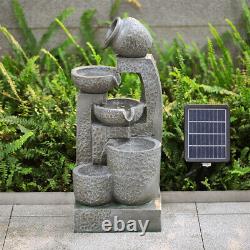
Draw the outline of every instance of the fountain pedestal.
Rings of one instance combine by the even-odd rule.
[[[95,66],[78,67],[72,70],[72,78],[79,90],[77,102],[77,142],[76,159],[77,165],[73,172],[73,182],[75,198],[74,221],[74,231],[78,233],[89,232],[116,232],[123,231],[138,232],[143,231],[142,225],[146,226],[146,231],[157,232],[161,231],[161,204],[159,183],[160,177],[161,144],[162,130],[162,107],[161,84],[155,61],[152,55],[146,53],[152,43],[152,39],[144,27],[136,19],[129,18],[124,22],[117,18],[112,25],[105,43],[114,46],[116,52],[122,55],[117,57],[117,67]],[[106,99],[108,91],[120,85],[120,76],[123,72],[139,74],[141,80],[142,92],[140,100],[125,98]],[[122,224],[122,229],[117,229],[116,223]],[[137,35],[139,31],[141,36]]]
[[[142,205],[132,206],[123,205],[118,203],[111,203],[106,205],[93,207],[88,206],[80,204],[76,202],[74,210],[74,232],[78,233],[89,232],[94,232],[98,233],[103,232],[115,232],[114,227],[109,231],[105,231],[102,226],[104,221],[106,220],[110,221],[113,226],[114,224],[115,216],[118,220],[122,220],[126,225],[129,221],[134,220],[138,224],[139,219],[144,226],[148,219],[149,222],[147,228],[147,232],[161,232],[161,200],[160,196],[147,203]],[[141,232],[140,226],[137,226],[136,232]],[[125,227],[124,231],[128,231]]]

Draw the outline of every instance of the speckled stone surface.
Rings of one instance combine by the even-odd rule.
[[[143,58],[131,58],[117,57],[117,68],[120,73],[123,72],[137,73],[140,76],[143,88],[143,92],[140,100],[146,104],[146,117],[139,122],[131,126],[131,136],[152,136],[160,141],[162,140],[162,111],[163,107],[162,102],[162,93],[160,80],[159,75],[154,58],[151,54],[147,54],[147,56]]]
[[[145,105],[145,104],[136,100],[127,98],[115,98],[111,99],[108,99],[106,103],[102,105],[94,105],[93,108],[93,112],[96,118],[102,123],[106,125],[115,126],[129,126],[133,124],[138,121],[141,117],[143,113]]]
[[[112,177],[107,166],[98,166],[90,164],[82,164],[73,169],[73,179],[74,193],[76,201],[84,204],[93,206],[105,204],[111,201],[112,197]]]
[[[89,94],[79,93],[77,99],[77,125],[76,148],[76,164],[78,165],[81,163],[91,163],[92,161],[92,137],[91,133],[92,131],[91,112],[93,103],[102,103],[106,100],[106,96],[103,94]]]
[[[113,138],[129,138],[130,136],[130,128],[128,127],[111,127],[97,123],[93,123],[92,126],[92,157],[93,163],[98,164],[106,164],[106,147],[109,140]]]
[[[80,233],[87,232],[103,232],[102,227],[102,222],[105,220],[110,220],[113,225],[114,220],[114,216],[117,216],[119,220],[123,220],[125,223],[130,220],[141,220],[144,225],[146,220],[149,220],[149,224],[146,232],[161,232],[161,201],[160,197],[159,197],[146,204],[139,206],[129,206],[113,203],[108,205],[93,207],[85,206],[78,203],[75,204],[74,215],[74,232]],[[114,232],[112,227],[111,232]]]
[[[135,137],[120,143],[120,145],[108,146],[107,149],[107,164],[109,167],[112,174],[113,184],[113,194],[115,199],[122,204],[133,205],[142,204],[151,200],[159,195],[160,162],[161,156],[161,143],[157,140],[150,138],[137,138]]]
[[[152,38],[150,34],[146,28],[137,19],[130,17],[123,19],[118,17],[112,22],[111,26],[106,35],[105,46],[111,46],[116,53],[121,56],[126,57],[134,58],[139,57],[144,57],[152,46]]]
[[[102,222],[108,219],[112,221],[117,217],[127,223],[130,219],[145,222],[150,219],[149,231],[161,231],[161,203],[159,198],[160,192],[159,188],[162,130],[162,98],[160,78],[153,56],[147,53],[152,44],[152,38],[148,31],[138,20],[129,17],[124,19],[117,18],[111,26],[105,41],[106,47],[110,45],[119,56],[117,60],[117,67],[95,66],[79,67],[72,70],[72,78],[79,90],[77,105],[77,145],[76,160],[77,166],[73,171],[73,177],[74,193],[76,202],[74,212],[74,232],[103,232]],[[142,92],[140,101],[123,98],[114,99],[107,101],[107,92],[112,88],[120,84],[120,73],[136,73],[140,76],[142,87]]]
[[[71,73],[72,79],[81,92],[85,93],[98,94],[103,94],[107,92],[113,88],[119,86],[121,80],[120,76],[117,72],[116,68],[112,67],[104,66],[83,66],[72,69]]]

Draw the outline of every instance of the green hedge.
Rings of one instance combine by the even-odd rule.
[[[247,3],[243,3],[244,32],[240,34],[235,26],[228,19],[228,32],[220,36],[215,28],[209,24],[213,39],[208,39],[207,45],[200,50],[195,44],[191,45],[186,44],[180,36],[170,44],[155,41],[153,52],[157,60],[163,89],[164,111],[163,141],[161,171],[161,190],[208,190],[249,189],[250,185],[250,144],[250,12]],[[72,9],[67,9],[58,16],[51,24],[41,40],[37,41],[31,30],[27,25],[22,8],[17,0],[13,0],[13,10],[21,29],[25,42],[22,48],[6,28],[0,26],[0,30],[9,42],[12,49],[12,53],[1,58],[0,65],[0,174],[0,191],[69,191],[72,187],[71,171],[75,165],[75,128],[76,90],[70,78],[70,70],[74,67],[81,65],[98,64],[115,65],[115,57],[111,49],[103,50],[95,40],[93,26],[95,19],[95,10],[88,10],[83,13],[80,22],[81,35],[77,38],[73,37],[63,23],[72,12]],[[217,164],[206,170],[195,164],[188,164],[184,161],[183,106],[188,103],[226,103],[230,106],[231,114],[231,162],[227,164]],[[140,83],[137,75],[127,74],[122,74],[122,87],[111,92],[109,96],[129,96],[135,98],[140,98]],[[68,38],[60,44],[49,51],[44,48],[49,40],[57,32],[64,32]],[[117,10],[117,4],[111,10],[112,16]]]

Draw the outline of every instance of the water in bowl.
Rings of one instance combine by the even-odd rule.
[[[120,151],[125,151],[132,152],[148,150],[154,147],[153,142],[145,140],[146,139],[139,139],[130,139],[124,143],[118,146],[117,149],[122,150]]]

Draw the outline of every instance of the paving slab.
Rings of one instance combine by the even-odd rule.
[[[196,208],[195,203],[163,203],[162,206],[163,209],[165,214],[196,214]]]
[[[250,190],[233,190],[229,191],[161,191],[161,197],[162,203],[189,203],[196,202],[200,203],[203,202],[207,203],[224,202],[250,202]],[[75,201],[73,192],[0,192],[0,205],[29,205],[27,204],[36,205],[51,205],[70,204],[74,204]]]
[[[62,217],[68,216],[72,216],[73,214],[73,205],[27,205],[14,205],[13,208],[12,217],[21,216],[64,216]]]
[[[235,202],[224,202],[220,203],[197,203],[197,209],[199,214],[243,214],[241,213],[250,214],[250,202],[243,202],[239,203]]]
[[[79,27],[80,22],[80,18],[84,11],[91,9],[96,9],[96,16],[101,20],[107,20],[109,17],[109,13],[111,6],[111,0],[104,0],[98,1],[98,4],[93,0],[39,0],[33,1],[27,0],[19,0],[20,3],[24,11],[27,21],[30,28],[38,28],[47,27],[54,19],[57,16],[66,8],[74,8],[74,12],[72,14],[64,23],[69,27]],[[4,26],[13,28],[17,27],[17,23],[13,13],[11,5],[11,1],[7,0],[0,0],[0,23]]]
[[[193,202],[202,203],[229,202],[250,202],[250,190],[231,190],[227,191],[165,191],[161,192],[161,195],[162,203],[180,202],[187,203]]]
[[[12,250],[19,249],[89,249],[97,250],[99,249],[137,249],[135,250],[145,249],[203,249],[200,234],[198,220],[196,214],[168,214],[165,208],[163,208],[162,217],[162,233],[148,233],[144,236],[140,236],[140,233],[109,233],[105,234],[101,233],[86,233],[82,234],[78,233],[73,233],[73,216],[63,217],[12,217],[10,223],[4,249],[10,249]]]
[[[73,224],[72,222],[73,218],[67,217],[12,217],[10,223],[7,237],[5,241],[4,249],[63,249],[62,245],[60,242],[61,237],[69,232],[73,231]]]
[[[122,1],[121,7],[118,12],[121,16],[125,11],[131,16],[137,18],[142,19],[148,23],[153,26],[184,26],[205,25],[209,22],[220,25],[225,23],[225,18],[228,18],[234,22],[239,21],[241,14],[241,4],[240,0],[208,0],[210,1],[204,0],[166,0],[154,0],[152,3],[152,0],[140,0],[142,7],[139,9],[128,3],[128,1]]]
[[[12,205],[0,205],[0,217],[10,217],[11,212],[12,208]]]
[[[0,217],[0,246],[2,249],[7,232],[9,220],[9,217]]]
[[[250,250],[250,214],[228,214],[226,215],[199,215],[200,224],[203,237],[204,245],[206,250],[212,250],[216,249],[223,250]]]

